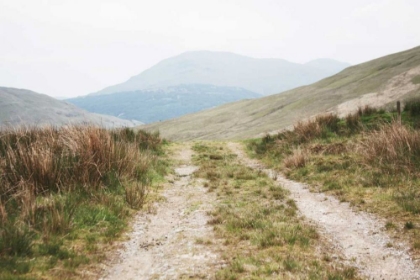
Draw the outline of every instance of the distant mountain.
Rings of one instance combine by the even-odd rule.
[[[79,107],[91,112],[111,115],[130,120],[134,119],[147,123],[165,120],[217,106],[222,104],[245,99],[250,99],[260,97],[261,95],[241,88],[225,87],[197,84],[170,86],[165,88],[134,91],[95,96],[91,95],[66,100]]]
[[[329,59],[320,59],[304,64],[293,63],[282,59],[258,59],[225,52],[196,51],[198,52],[187,52],[165,60],[120,84],[108,87],[91,95],[99,95],[150,89],[159,89],[178,85],[201,84],[213,85],[223,87],[238,87],[264,95],[275,94],[286,90],[313,83],[323,78],[333,75],[351,65]]]
[[[113,127],[132,126],[141,124],[140,122],[123,120],[115,117],[95,114],[82,110],[71,104],[61,101],[55,99],[46,95],[36,93],[30,90],[2,87],[0,87],[0,125],[12,126],[21,125],[28,125],[32,126],[45,125],[56,125],[89,123],[106,127]]]
[[[335,75],[308,86],[301,87],[278,94],[255,99],[226,104],[213,109],[204,111],[163,122],[148,125],[142,128],[150,130],[159,130],[163,137],[176,140],[209,139],[242,139],[260,136],[266,133],[271,133],[288,127],[301,120],[326,112],[335,112],[342,116],[354,112],[360,107],[367,106],[380,107],[389,104],[395,105],[395,100],[402,100],[414,97],[420,98],[420,46],[406,51],[379,58],[365,63],[350,67]],[[316,61],[309,64],[320,64]]]

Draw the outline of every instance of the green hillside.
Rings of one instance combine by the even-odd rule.
[[[181,85],[152,90],[143,90],[128,92],[123,92],[101,95],[90,95],[65,100],[75,105],[90,112],[115,116],[121,118],[129,120],[137,120],[146,123],[150,123],[175,118],[187,114],[214,107],[223,104],[240,100],[261,97],[261,95],[241,88],[229,87],[222,87],[210,85],[195,84],[193,85]]]
[[[357,110],[358,107],[368,105],[375,107],[383,106],[398,99],[402,99],[420,93],[420,46],[412,49],[373,60],[365,63],[350,67],[335,75],[308,86],[298,88],[278,94],[265,97],[254,100],[249,100],[232,103],[208,110],[167,121],[148,125],[142,128],[150,130],[159,130],[164,137],[177,140],[204,139],[243,139],[253,137],[285,128],[303,119],[325,112],[340,112],[344,114]]]
[[[132,122],[127,120],[123,120],[115,117],[90,113],[66,102],[60,101],[46,95],[40,94],[29,90],[3,87],[0,87],[0,125],[12,126],[21,125],[39,126],[46,125],[51,125],[58,126],[71,123],[72,124],[89,123],[99,125],[105,127],[119,127],[124,126],[129,127],[140,124],[140,122]]]

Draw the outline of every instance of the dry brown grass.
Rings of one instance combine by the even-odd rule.
[[[86,264],[98,254],[95,248],[102,246],[117,238],[126,225],[128,217],[133,213],[129,208],[140,209],[146,201],[148,192],[153,180],[163,174],[164,170],[159,170],[157,158],[159,154],[162,141],[158,135],[124,129],[113,131],[91,126],[69,126],[60,128],[24,128],[0,130],[0,278],[23,275],[34,276],[42,270],[54,278],[73,278],[77,272],[75,268],[82,264]],[[17,263],[25,264],[21,268]]]
[[[420,155],[420,132],[412,129],[406,126],[402,125],[395,121],[389,125],[385,125],[379,130],[368,133],[360,143],[360,148],[359,153],[363,154],[369,162],[375,162],[381,164],[389,164],[397,167],[402,165],[405,167],[414,167],[415,164]]]
[[[84,186],[88,188],[100,188],[104,178],[108,172],[113,172],[118,176],[128,176],[135,177],[146,172],[149,154],[141,152],[135,138],[130,142],[121,137],[117,142],[114,138],[118,137],[120,132],[110,132],[104,129],[90,126],[84,127],[71,127],[58,129],[53,128],[37,129],[18,129],[14,131],[8,131],[0,133],[0,168],[3,172],[3,189],[2,193],[10,195],[22,192],[30,191],[36,194],[51,191],[69,190],[76,185]]]
[[[338,126],[339,118],[334,114],[327,114],[325,115],[320,115],[308,121],[299,121],[294,127],[292,134],[296,139],[298,143],[308,142],[316,138],[324,137],[328,131],[335,132],[338,130]]]
[[[298,148],[297,148],[293,150],[291,155],[287,156],[283,161],[284,166],[287,168],[300,168],[305,166],[307,162],[308,158],[307,154],[309,151],[307,150],[303,151],[302,149]]]
[[[418,238],[419,234],[420,192],[419,188],[420,170],[420,118],[417,110],[420,106],[412,100],[410,107],[402,112],[401,122],[396,120],[397,112],[366,108],[362,108],[357,112],[338,121],[338,132],[323,134],[306,142],[297,142],[293,136],[296,131],[290,131],[251,142],[248,147],[253,150],[256,156],[263,158],[267,165],[277,168],[285,173],[289,178],[307,183],[313,191],[324,191],[337,196],[340,200],[349,202],[352,206],[377,214],[396,226],[392,230],[392,234],[409,242],[414,256],[419,256]],[[300,129],[299,134],[310,135],[309,139],[314,135],[318,135],[321,125],[311,121],[304,129]],[[406,223],[413,224],[413,228],[406,228]],[[314,132],[301,133],[314,128]]]

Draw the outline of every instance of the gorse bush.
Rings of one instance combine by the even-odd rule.
[[[158,134],[150,134],[143,131],[136,132],[127,128],[119,130],[108,130],[92,126],[70,126],[59,128],[30,128],[8,129],[0,131],[0,265],[9,258],[23,257],[39,253],[38,247],[52,239],[71,233],[74,229],[95,228],[105,236],[115,236],[121,230],[129,208],[140,209],[146,201],[148,190],[154,175],[158,156],[161,152],[162,141]],[[0,278],[4,275],[0,269]]]

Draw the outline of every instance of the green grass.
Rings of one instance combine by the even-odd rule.
[[[413,77],[411,81],[412,81],[413,84],[420,84],[420,75],[416,75],[418,76]]]
[[[373,212],[386,219],[389,231],[397,237],[406,239],[412,246],[414,256],[420,253],[416,245],[420,231],[415,225],[420,224],[420,139],[418,107],[420,103],[418,100],[407,100],[402,115],[402,125],[398,124],[395,112],[368,109],[342,119],[335,119],[331,117],[323,117],[334,121],[333,125],[326,124],[321,117],[308,123],[301,123],[295,130],[248,141],[248,148],[251,155],[261,159],[269,166],[274,168],[283,173],[291,179],[308,183],[313,191],[322,191],[336,196],[342,201],[350,202],[353,206],[365,211]],[[404,230],[408,222],[415,226],[410,230]]]
[[[91,127],[72,127],[60,129],[53,128],[6,131],[0,132],[0,245],[0,279],[39,279],[82,278],[81,271],[89,269],[104,260],[105,254],[126,228],[132,215],[146,204],[152,202],[155,196],[153,191],[162,179],[168,167],[162,148],[163,143],[159,136],[140,132],[136,133],[128,129],[109,131]]]
[[[346,267],[341,264],[327,260],[328,253],[324,252],[319,256],[315,248],[322,244],[316,229],[306,224],[304,220],[298,217],[295,202],[288,198],[288,192],[263,173],[249,168],[241,164],[236,157],[223,144],[199,142],[192,147],[197,154],[194,158],[194,162],[200,167],[194,176],[208,180],[206,184],[208,190],[217,194],[218,201],[209,223],[214,226],[217,237],[221,239],[224,245],[223,256],[228,265],[217,272],[217,279],[278,279],[287,276],[297,279],[351,279],[356,278],[354,269]]]

